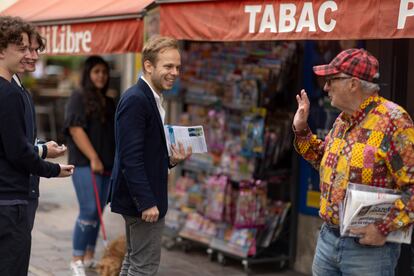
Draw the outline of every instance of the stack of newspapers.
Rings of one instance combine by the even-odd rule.
[[[342,236],[357,237],[350,233],[350,227],[361,227],[383,220],[387,215],[393,206],[393,204],[397,199],[401,198],[401,193],[395,190],[358,184],[350,183],[348,187],[344,202],[340,209],[340,231]],[[391,232],[387,237],[387,242],[405,243],[410,244],[413,225],[400,230]]]

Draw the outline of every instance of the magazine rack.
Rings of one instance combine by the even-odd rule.
[[[209,155],[194,155],[177,169],[182,170],[175,186],[177,193],[173,200],[174,210],[179,210],[187,219],[178,227],[173,226],[173,230],[168,226],[170,245],[180,245],[186,251],[201,246],[206,249],[210,260],[215,260],[224,265],[229,258],[239,260],[248,273],[254,264],[273,263],[280,269],[293,264],[295,256],[296,224],[296,186],[297,158],[292,146],[293,134],[291,130],[292,112],[296,88],[294,69],[296,65],[296,46],[295,42],[209,43],[187,42],[182,56],[185,66],[181,76],[180,97],[169,98],[179,103],[185,113],[180,112],[179,123],[171,122],[180,125],[203,125],[206,136]],[[209,186],[208,181],[213,176],[227,176],[229,185],[237,192],[243,182],[260,180],[267,183],[266,203],[258,193],[243,194],[238,197],[257,197],[257,203],[263,205],[271,201],[279,201],[281,212],[272,214],[263,221],[253,223],[251,218],[245,212],[238,218],[232,217],[231,209],[253,209],[262,218],[261,208],[247,207],[237,201],[228,201],[228,189],[218,183]],[[194,182],[185,179],[190,177]],[[207,207],[200,199],[205,200]]]

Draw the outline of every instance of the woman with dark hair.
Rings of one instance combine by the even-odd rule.
[[[92,56],[86,59],[81,80],[81,89],[73,92],[66,107],[65,118],[65,132],[68,138],[69,162],[77,167],[72,178],[80,208],[80,211],[75,224],[73,235],[73,258],[70,264],[72,275],[85,275],[85,268],[90,268],[94,266],[94,252],[100,224],[95,192],[100,198],[100,206],[104,207],[109,191],[109,179],[113,164],[115,147],[114,140],[114,124],[115,104],[113,100],[106,95],[109,83],[109,67],[107,62],[98,56]],[[95,183],[97,187],[97,192],[94,187]]]

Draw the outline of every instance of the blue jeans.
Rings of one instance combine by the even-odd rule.
[[[78,201],[80,209],[74,228],[73,237],[73,256],[84,256],[86,250],[94,251],[99,231],[100,224],[98,211],[96,203],[94,188],[91,175],[91,168],[87,165],[82,167],[76,167],[73,174],[72,178]],[[104,176],[96,174],[95,175],[96,182],[102,211],[103,211],[109,191],[109,176]]]
[[[394,243],[387,243],[383,246],[368,246],[359,244],[356,238],[343,238],[339,237],[339,230],[334,229],[323,223],[318,240],[312,270],[314,276],[334,276],[338,275],[351,276],[358,276],[362,275],[367,276],[393,276],[398,260],[400,253],[400,244]]]

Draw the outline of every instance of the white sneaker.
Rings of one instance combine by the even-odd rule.
[[[70,266],[72,274],[72,276],[86,276],[84,265],[82,261],[80,260],[74,261],[76,262],[71,261]]]
[[[89,260],[84,260],[84,267],[87,271],[89,269],[91,270],[96,269],[97,265],[97,263],[95,259],[87,259]]]

